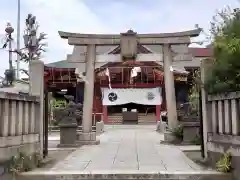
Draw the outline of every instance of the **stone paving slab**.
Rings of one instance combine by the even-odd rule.
[[[101,180],[124,179],[131,179],[154,180],[158,179],[171,180],[220,180],[227,180],[231,179],[231,174],[224,174],[211,170],[204,170],[188,158],[184,154],[179,147],[160,144],[160,140],[163,140],[163,135],[155,132],[155,126],[138,125],[136,126],[121,125],[117,126],[105,126],[105,133],[99,137],[101,142],[100,145],[84,146],[78,148],[63,160],[59,162],[51,169],[47,171],[34,171],[20,174],[16,180],[84,180],[97,179]]]
[[[55,172],[57,171],[39,172],[35,172],[23,173],[19,176],[18,176],[16,180],[72,180],[114,180],[112,179],[119,180],[155,180],[159,179],[164,180],[230,180],[232,175],[228,174],[224,174],[216,172],[208,171],[200,172],[202,171],[190,172],[184,172],[176,171],[178,172],[160,171],[153,171],[155,170],[147,171],[140,171],[142,172],[129,170],[114,171],[108,172],[110,171],[105,171],[97,170],[99,171],[94,171],[90,173],[89,172],[69,171]]]
[[[98,170],[112,171],[113,170],[129,170],[140,171],[144,170],[147,171],[156,170],[179,171],[184,171],[201,170],[201,167],[197,165],[186,157],[184,153],[178,148],[173,146],[160,144],[160,140],[162,140],[163,136],[155,131],[155,126],[144,125],[140,126],[128,125],[121,126],[107,126],[105,129],[105,133],[99,136],[100,140],[100,145],[94,146],[85,146],[81,147],[68,156],[65,160],[58,162],[52,169],[53,171],[70,170],[77,170],[87,172]]]

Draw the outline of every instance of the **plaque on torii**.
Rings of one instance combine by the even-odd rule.
[[[137,33],[133,32],[135,31],[129,30],[125,33],[121,33],[120,39],[121,55],[121,56],[123,60],[128,59],[135,59],[137,56]]]

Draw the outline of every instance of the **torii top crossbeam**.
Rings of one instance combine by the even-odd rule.
[[[60,37],[64,39],[68,39],[68,43],[71,45],[87,45],[91,44],[100,45],[119,45],[125,36],[126,37],[134,37],[135,40],[140,44],[148,45],[149,44],[160,44],[158,45],[167,44],[190,44],[190,38],[199,36],[199,35],[202,30],[201,28],[197,28],[197,29],[186,31],[171,33],[160,33],[142,34],[138,34],[130,30],[125,33],[115,34],[90,34],[72,33],[68,32],[60,31],[59,32]]]

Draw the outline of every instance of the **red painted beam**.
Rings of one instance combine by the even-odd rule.
[[[162,86],[164,85],[160,83],[137,83],[132,85],[128,84],[112,84],[111,87],[114,88],[150,88]],[[107,84],[98,84],[98,86],[103,87],[109,87],[109,85]]]

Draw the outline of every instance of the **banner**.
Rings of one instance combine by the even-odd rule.
[[[162,102],[162,89],[160,88],[111,88],[113,89],[105,88],[101,88],[102,94],[102,101],[103,105],[121,105],[131,103],[133,103],[145,105],[160,105]]]

